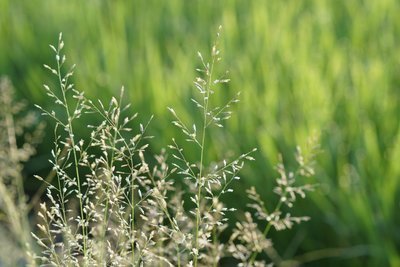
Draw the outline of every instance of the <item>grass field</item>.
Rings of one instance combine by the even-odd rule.
[[[369,1],[354,0],[349,1],[308,0],[290,1],[211,1],[102,1],[98,0],[78,1],[22,1],[0,0],[0,74],[9,76],[17,90],[18,98],[27,100],[32,108],[35,103],[49,109],[56,108],[48,101],[41,84],[50,80],[43,64],[53,61],[47,45],[57,40],[59,32],[63,32],[68,62],[77,66],[73,82],[90,97],[105,100],[118,93],[123,84],[126,91],[126,102],[130,102],[143,122],[155,115],[148,131],[157,138],[151,140],[151,150],[155,153],[170,143],[177,132],[171,125],[171,115],[166,108],[173,105],[186,121],[195,113],[191,101],[195,68],[199,66],[196,51],[208,51],[219,25],[223,27],[220,46],[223,54],[223,69],[229,69],[230,84],[224,86],[216,101],[222,103],[240,90],[240,104],[234,107],[232,119],[226,123],[224,134],[217,131],[210,133],[212,148],[207,151],[209,157],[224,156],[229,152],[243,153],[257,146],[256,159],[242,171],[243,178],[228,201],[244,209],[245,189],[253,185],[257,187],[266,203],[277,199],[270,192],[277,174],[274,169],[280,152],[290,166],[294,164],[293,153],[297,145],[305,146],[308,136],[319,135],[322,152],[318,157],[315,181],[321,186],[293,211],[310,215],[312,220],[287,233],[272,233],[277,246],[287,258],[313,251],[320,252],[307,257],[324,258],[311,262],[309,266],[400,266],[400,159],[400,49],[400,2],[393,0]],[[32,177],[36,173],[46,173],[50,168],[47,161],[52,142],[45,142],[39,148],[39,153],[26,163],[24,171],[30,195],[38,187]],[[78,130],[78,134],[86,134],[86,121]],[[53,139],[53,132],[49,129],[45,140]]]

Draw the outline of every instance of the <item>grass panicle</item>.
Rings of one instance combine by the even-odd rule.
[[[284,208],[292,209],[298,197],[304,198],[306,193],[315,187],[298,183],[298,178],[314,175],[313,163],[315,153],[304,155],[299,148],[296,157],[299,167],[296,172],[288,172],[282,162],[277,165],[278,177],[274,192],[280,197],[277,206],[270,211],[254,188],[250,188],[247,192],[250,199],[249,210],[243,213],[236,210],[234,203],[227,204],[222,201],[224,194],[233,194],[233,182],[241,180],[239,174],[247,162],[255,160],[252,155],[257,149],[229,158],[210,158],[207,152],[212,146],[213,131],[222,131],[226,120],[232,116],[231,106],[239,101],[238,94],[221,106],[215,106],[213,99],[224,87],[220,85],[229,82],[226,72],[220,76],[221,52],[219,48],[220,28],[208,58],[198,53],[201,65],[197,70],[199,75],[193,83],[199,94],[191,99],[200,114],[191,122],[185,122],[173,108],[168,108],[173,117],[172,123],[181,130],[182,135],[173,139],[167,150],[163,149],[159,154],[150,154],[148,139],[153,138],[146,132],[152,117],[144,124],[137,122],[137,114],[133,112],[129,104],[124,104],[124,87],[118,98],[112,97],[108,103],[90,100],[72,84],[75,66],[68,69],[63,51],[64,43],[60,33],[57,45],[49,45],[55,56],[55,66],[43,65],[54,76],[58,86],[44,85],[44,89],[56,106],[53,111],[37,106],[45,116],[49,116],[55,123],[54,132],[54,147],[49,161],[52,167],[51,175],[47,177],[35,176],[46,186],[45,199],[39,206],[37,214],[37,224],[31,235],[36,242],[37,255],[27,246],[22,248],[29,253],[31,265],[54,266],[220,266],[223,259],[231,259],[240,266],[264,266],[268,263],[278,265],[284,261],[275,249],[269,235],[271,229],[280,230],[292,228],[295,224],[308,220],[305,216],[293,216]],[[15,198],[2,198],[9,213],[22,215],[15,221],[22,222],[25,214],[12,211],[27,203],[20,184],[15,184]],[[87,126],[90,132],[87,136],[78,136],[75,131],[78,120],[86,116],[96,117],[92,125]],[[13,138],[2,141],[2,147],[10,147],[10,154],[19,154]],[[239,219],[232,231],[229,227],[228,213]],[[16,234],[29,230],[29,226],[14,224]],[[21,235],[24,244],[28,244],[29,235]],[[18,167],[22,159],[10,157]],[[5,131],[12,132],[5,117]],[[9,182],[2,177],[0,189]],[[187,151],[196,151],[195,157],[189,155]],[[226,242],[222,236],[230,236]]]

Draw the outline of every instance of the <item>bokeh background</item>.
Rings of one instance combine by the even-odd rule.
[[[151,140],[151,150],[155,153],[170,143],[171,137],[179,135],[170,122],[172,118],[166,107],[171,106],[188,121],[197,115],[190,99],[195,93],[192,84],[198,64],[197,51],[207,54],[220,24],[223,28],[220,43],[223,59],[219,67],[221,71],[229,69],[231,81],[218,95],[220,103],[241,91],[241,103],[234,107],[234,117],[226,123],[224,130],[215,130],[210,135],[209,159],[217,158],[231,152],[243,153],[257,146],[256,162],[247,165],[233,195],[227,200],[233,206],[245,208],[245,189],[252,185],[257,187],[267,204],[272,206],[276,198],[272,192],[276,173],[274,169],[280,152],[289,168],[294,167],[294,153],[296,145],[303,146],[309,136],[319,135],[322,152],[317,159],[317,174],[315,180],[321,186],[300,203],[291,213],[311,216],[312,220],[288,232],[272,233],[272,239],[282,255],[289,258],[302,253],[332,248],[325,258],[308,264],[315,266],[400,266],[400,67],[400,2],[395,0],[366,1],[358,0],[308,0],[286,1],[279,0],[183,1],[179,0],[115,1],[90,0],[48,1],[0,0],[0,75],[8,75],[17,90],[18,99],[26,99],[33,110],[34,103],[51,109],[54,105],[44,93],[42,83],[52,84],[53,78],[42,66],[54,62],[53,55],[47,45],[57,43],[58,32],[63,32],[68,65],[77,64],[73,83],[90,98],[106,100],[119,93],[121,86],[125,86],[127,99],[144,122],[154,113],[149,132],[156,137]],[[48,159],[54,133],[49,122],[46,139],[38,149],[38,154],[27,163],[24,170],[28,194],[32,194],[38,186],[31,176],[35,173],[46,173],[49,169]],[[79,132],[84,136],[87,122],[83,121]]]

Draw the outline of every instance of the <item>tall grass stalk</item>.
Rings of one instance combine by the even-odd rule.
[[[209,110],[208,110],[210,94],[212,81],[213,70],[217,55],[217,44],[214,44],[212,48],[212,57],[210,66],[205,65],[203,62],[208,80],[207,80],[205,97],[203,99],[203,107],[204,105],[203,114],[203,122],[202,133],[201,146],[200,161],[199,179],[198,183],[197,202],[196,219],[195,242],[195,247],[198,252],[199,249],[199,228],[201,221],[200,203],[202,196],[202,190],[203,182],[201,181],[203,178],[204,154],[206,143],[205,144],[206,136],[206,129],[208,124],[207,122],[208,114]],[[197,263],[198,257],[196,253],[194,256],[194,266],[197,267]],[[219,32],[218,35],[219,38]]]

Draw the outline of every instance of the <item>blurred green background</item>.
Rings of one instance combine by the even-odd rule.
[[[279,153],[283,153],[289,167],[293,165],[293,154],[296,145],[304,145],[308,136],[319,133],[323,152],[318,158],[316,181],[320,184],[320,188],[291,212],[295,215],[310,215],[312,220],[289,232],[273,234],[274,243],[285,257],[289,257],[311,251],[332,248],[345,248],[344,253],[333,253],[336,257],[323,259],[309,264],[315,266],[400,266],[400,133],[399,129],[400,107],[400,2],[395,0],[366,1],[358,0],[306,0],[288,1],[276,0],[186,1],[172,0],[122,1],[80,0],[60,1],[0,0],[0,74],[9,76],[17,90],[18,97],[51,109],[53,105],[41,87],[53,79],[42,66],[54,62],[53,55],[47,45],[57,43],[58,32],[63,32],[68,65],[77,64],[74,80],[77,88],[85,91],[87,96],[105,100],[118,93],[123,84],[134,110],[140,112],[142,122],[155,115],[149,131],[155,137],[151,142],[154,153],[166,146],[177,132],[170,124],[171,116],[165,107],[172,106],[188,121],[195,111],[190,100],[194,93],[192,82],[196,74],[194,69],[199,66],[197,51],[208,53],[219,24],[223,26],[221,45],[223,60],[219,70],[229,69],[231,82],[218,96],[222,102],[241,90],[241,103],[234,108],[235,114],[223,130],[212,131],[209,158],[223,156],[230,151],[241,153],[257,147],[256,162],[247,166],[230,202],[234,206],[245,206],[244,189],[255,184],[268,205],[277,198],[271,193],[276,175],[274,169]],[[39,149],[39,153],[26,166],[26,174],[29,180],[33,173],[47,172],[51,142],[46,142]],[[54,134],[49,125],[47,140],[51,140]],[[82,122],[81,133],[85,133],[86,122]]]

